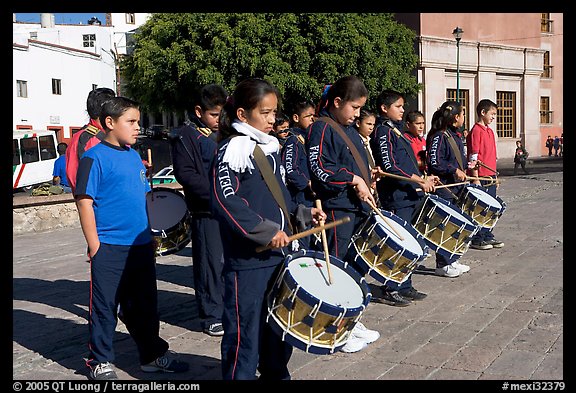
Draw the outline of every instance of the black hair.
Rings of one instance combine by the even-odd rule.
[[[225,89],[221,85],[215,84],[209,84],[202,87],[195,96],[194,105],[198,105],[204,111],[212,109],[218,106],[224,106],[228,95]]]
[[[132,108],[139,109],[139,103],[133,100],[126,97],[119,96],[108,99],[102,106],[100,117],[99,119],[102,127],[108,130],[105,123],[105,118],[110,117],[116,120],[125,113],[128,109]]]
[[[109,88],[96,88],[89,92],[87,99],[87,111],[90,118],[95,120],[100,118],[101,108],[104,102],[111,98],[116,96],[115,92]]]
[[[381,92],[378,96],[376,102],[377,110],[380,115],[384,115],[384,112],[382,110],[382,105],[389,107],[395,102],[399,100],[400,98],[404,99],[404,96],[399,92],[392,90],[388,89]]]
[[[478,103],[476,107],[476,112],[478,116],[478,117],[482,116],[482,111],[486,111],[486,112],[493,108],[496,109],[498,108],[497,104],[492,101],[488,99],[483,99],[478,102]]]
[[[222,140],[235,133],[232,127],[232,122],[237,119],[237,109],[242,108],[247,111],[254,109],[267,94],[275,94],[278,99],[280,106],[280,95],[276,87],[266,80],[259,78],[249,78],[242,81],[237,84],[233,93],[228,98],[220,114],[219,123],[219,140]]]
[[[288,124],[290,124],[290,120],[288,116],[281,112],[277,112],[275,119],[274,128],[275,128],[283,123],[288,122]]]
[[[421,111],[417,110],[412,110],[406,114],[406,122],[414,123],[418,117],[420,117],[425,118],[423,113]]]
[[[360,122],[366,118],[370,116],[372,116],[376,117],[376,114],[373,112],[365,108],[363,108],[360,110],[360,114],[357,120]]]
[[[462,110],[462,105],[458,102],[449,100],[443,103],[441,107],[433,114],[431,124],[431,128],[429,136],[441,131],[445,130],[454,123],[456,115],[460,114]]]
[[[334,106],[334,99],[339,96],[343,102],[346,102],[358,99],[364,97],[368,97],[368,91],[362,80],[356,76],[351,75],[349,76],[341,77],[332,85],[328,87],[328,91],[326,93],[326,107],[330,108]],[[322,109],[323,106],[319,108]]]
[[[60,155],[65,154],[66,151],[68,146],[65,142],[59,142],[57,146],[57,150]]]

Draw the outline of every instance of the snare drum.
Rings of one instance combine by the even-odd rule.
[[[456,256],[461,256],[468,250],[472,236],[478,232],[480,228],[473,220],[456,205],[436,195],[428,194],[425,198],[422,206],[414,216],[413,221],[413,225],[416,231],[422,235],[427,245],[434,251],[450,259]]]
[[[268,296],[267,303],[268,310],[266,320],[275,332],[281,336],[282,340],[306,352],[316,354],[331,354],[339,350],[347,341],[353,328],[370,301],[371,294],[364,278],[348,264],[332,256],[329,258],[332,283],[328,284],[328,273],[324,253],[302,250],[285,258],[284,266]]]
[[[506,208],[506,205],[502,199],[497,196],[495,197],[491,195],[482,187],[476,184],[470,184],[465,186],[460,194],[456,203],[466,213],[479,225],[486,228],[493,228],[500,217]]]
[[[417,232],[410,224],[400,217],[386,210],[380,210],[387,220],[380,217],[377,213],[373,212],[362,226],[357,234],[353,236],[351,242],[354,252],[354,260],[364,273],[369,275],[384,284],[389,281],[400,283],[406,281],[422,260],[429,256],[429,248],[425,243],[422,235]]]
[[[191,228],[189,222],[189,214],[184,197],[179,191],[167,188],[154,188],[152,197],[152,192],[146,195],[147,208],[152,234],[157,244],[156,255],[161,256],[170,254],[178,251],[186,246],[191,241]]]

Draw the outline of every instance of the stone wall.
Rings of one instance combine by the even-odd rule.
[[[80,228],[80,223],[75,204],[70,194],[62,194],[64,195],[42,196],[31,196],[15,197],[13,203],[13,235],[31,232],[42,232],[60,228],[68,228],[75,227]]]

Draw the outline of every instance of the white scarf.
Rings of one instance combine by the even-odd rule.
[[[254,149],[257,143],[266,155],[279,152],[280,145],[278,139],[259,130],[246,123],[237,120],[233,120],[232,126],[234,129],[245,136],[240,136],[231,138],[223,158],[223,162],[228,164],[231,169],[237,172],[243,173],[247,169],[251,174],[254,167],[250,159],[252,158]]]

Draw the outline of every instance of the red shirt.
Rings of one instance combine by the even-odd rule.
[[[496,171],[497,152],[496,148],[495,133],[489,126],[485,126],[477,122],[472,128],[467,137],[467,150],[468,160],[471,161],[472,155],[477,154],[477,158],[475,158]],[[496,174],[493,171],[481,165],[478,169],[478,176],[493,176]]]
[[[415,136],[408,132],[407,131],[404,135],[410,142],[420,170],[421,172],[425,172],[426,156],[426,139],[420,136]]]
[[[66,151],[66,173],[69,185],[71,188],[73,193],[75,192],[76,182],[76,177],[79,164],[80,157],[78,157],[78,142],[81,134],[83,134],[87,130],[84,128],[73,135],[70,143]],[[85,147],[85,151],[86,151],[100,142],[100,141],[97,137],[93,136],[88,141]],[[101,127],[99,127],[95,120],[91,119],[88,125],[91,125],[103,131]]]

